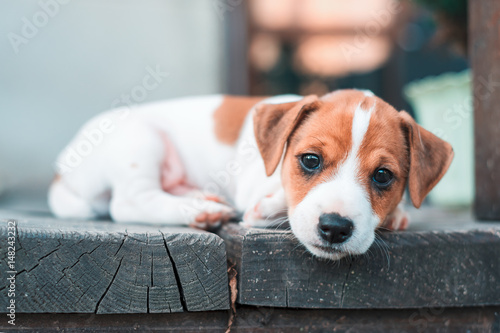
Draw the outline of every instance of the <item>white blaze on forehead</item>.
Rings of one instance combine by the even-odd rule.
[[[352,124],[351,137],[352,142],[351,149],[345,161],[340,165],[335,173],[331,176],[331,180],[318,186],[316,190],[322,190],[324,196],[321,205],[325,213],[337,213],[343,216],[353,219],[362,215],[371,213],[371,206],[366,191],[363,187],[358,178],[359,164],[359,158],[358,153],[369,126],[372,109],[368,110],[361,109],[361,103],[355,110]]]
[[[312,253],[325,258],[337,259],[349,253],[354,254],[364,254],[372,244],[375,237],[375,230],[379,222],[379,218],[373,211],[369,194],[363,183],[371,181],[369,179],[364,181],[359,178],[360,160],[359,151],[368,130],[371,118],[375,108],[375,100],[368,111],[361,107],[364,101],[360,101],[354,112],[351,131],[351,147],[344,162],[338,166],[337,171],[330,175],[326,175],[325,181],[314,187],[295,208],[290,217],[290,223],[293,233]],[[318,230],[319,217],[323,214],[335,213],[352,220],[354,227],[352,235],[347,241],[334,247],[341,250],[343,254],[334,254],[320,250],[316,246],[325,246],[325,242],[320,236]],[[325,154],[325,159],[329,158]]]
[[[359,150],[359,148],[368,129],[369,124],[373,107],[370,110],[366,111],[361,108],[359,105],[356,110],[353,118],[352,129],[352,148],[348,158],[357,158],[357,154]]]
[[[290,223],[294,233],[303,244],[323,245],[323,241],[317,232],[319,218],[322,214],[335,213],[352,220],[354,225],[353,235],[340,247],[346,252],[356,254],[364,253],[372,244],[374,237],[374,231],[379,221],[372,209],[369,195],[358,177],[359,167],[359,150],[369,126],[370,120],[374,105],[368,110],[361,109],[361,102],[354,112],[351,135],[352,145],[347,157],[334,174],[330,175],[328,179],[311,190],[297,206],[290,219]],[[309,246],[311,252],[319,251]],[[315,253],[324,256],[327,254]]]
[[[366,97],[370,97],[375,96],[373,92],[369,90],[361,90],[359,91],[363,92]]]

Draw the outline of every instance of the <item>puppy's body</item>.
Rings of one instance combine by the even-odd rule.
[[[232,99],[232,105],[239,104],[246,108],[250,102],[255,104],[260,100],[270,103],[289,102],[299,100],[301,96],[292,95],[263,98],[228,97],[220,95],[178,99],[144,105],[133,109],[123,108],[102,113],[85,124],[76,136],[59,156],[56,163],[59,176],[50,190],[49,203],[55,214],[62,217],[94,218],[109,213],[116,222],[124,221],[177,224],[187,222],[192,223],[200,212],[215,212],[221,209],[228,214],[232,210],[215,202],[196,202],[202,195],[221,197],[243,212],[250,202],[256,203],[263,189],[279,187],[279,175],[267,178],[253,133],[253,122],[250,113],[252,106],[245,109],[227,110],[224,105],[227,99]],[[226,122],[234,111],[243,113],[243,123],[229,124],[219,130],[218,122]],[[139,204],[135,201],[147,191],[156,201],[150,197]],[[236,130],[239,136],[229,135]],[[178,200],[184,196],[188,200]]]
[[[228,218],[233,212],[232,207],[243,213],[246,226],[264,225],[275,216],[288,213],[292,230],[297,238],[313,253],[322,257],[337,259],[347,254],[364,253],[373,241],[375,229],[383,224],[394,229],[405,223],[406,215],[398,209],[405,186],[409,182],[411,199],[417,207],[445,172],[451,160],[451,147],[420,127],[405,113],[400,113],[368,92],[349,90],[335,92],[322,97],[289,95],[261,98],[230,97],[221,95],[180,99],[146,105],[130,110],[124,108],[101,114],[86,124],[57,160],[60,177],[52,184],[48,201],[54,213],[62,217],[92,218],[109,213],[115,221],[177,224],[184,223],[203,228]],[[382,187],[374,179],[385,179],[389,175],[392,179]]]

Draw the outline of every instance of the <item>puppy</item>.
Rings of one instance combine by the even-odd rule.
[[[315,256],[336,260],[350,254],[364,254],[373,243],[377,227],[395,230],[406,228],[408,217],[400,205],[406,184],[414,206],[418,208],[428,193],[445,174],[453,158],[453,151],[450,145],[421,127],[404,111],[399,112],[369,91],[338,90],[321,97],[289,95],[270,97],[235,97],[219,95],[179,99],[140,106],[132,110],[122,108],[106,112],[89,121],[60,155],[56,163],[58,174],[49,191],[49,204],[55,216],[88,219],[109,214],[115,222],[183,224],[205,229],[227,220],[237,212],[243,212],[245,226],[265,226],[285,213],[296,238]]]

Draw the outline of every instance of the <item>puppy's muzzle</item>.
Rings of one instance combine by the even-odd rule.
[[[343,243],[351,237],[354,226],[353,222],[349,219],[341,216],[335,213],[331,213],[327,214],[322,214],[319,218],[318,230],[321,238],[330,244],[338,244]]]

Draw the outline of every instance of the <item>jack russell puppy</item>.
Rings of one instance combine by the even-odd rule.
[[[289,95],[269,97],[208,96],[185,98],[149,104],[132,109],[125,107],[103,113],[90,120],[60,155],[56,163],[58,174],[49,191],[49,205],[57,217],[89,219],[109,215],[116,222],[183,224],[205,229],[227,220],[237,212],[244,213],[243,224],[248,227],[269,225],[281,214],[287,216],[294,236],[315,256],[336,260],[350,254],[364,254],[372,245],[377,227],[396,230],[407,228],[408,217],[400,205],[406,184],[414,206],[418,208],[428,193],[445,174],[453,158],[451,145],[421,127],[404,111],[400,112],[368,91],[352,90],[338,90],[321,97]]]

